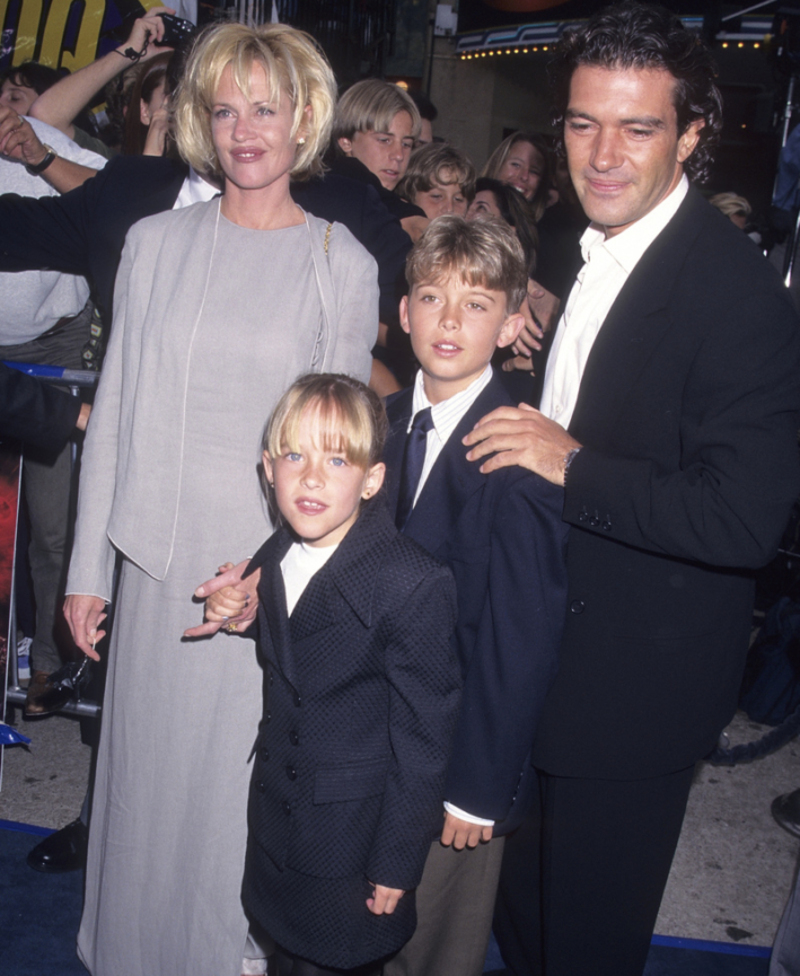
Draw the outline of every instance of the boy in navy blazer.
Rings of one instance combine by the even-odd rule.
[[[389,501],[400,528],[450,567],[457,582],[458,616],[454,639],[464,680],[461,712],[447,773],[442,836],[431,848],[417,895],[418,927],[412,939],[384,969],[384,976],[477,976],[483,971],[504,835],[518,823],[522,812],[517,794],[544,697],[556,670],[566,599],[565,545],[567,529],[561,518],[563,491],[518,467],[508,467],[488,478],[466,459],[462,439],[487,411],[512,402],[489,365],[495,349],[513,344],[524,320],[517,310],[526,294],[527,279],[521,247],[510,229],[494,219],[470,221],[446,215],[434,221],[409,256],[406,271],[411,293],[401,302],[400,317],[421,367],[413,387],[391,396],[386,403],[390,429],[385,456]]]

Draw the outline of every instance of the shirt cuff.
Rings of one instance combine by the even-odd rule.
[[[494,826],[495,820],[485,819],[470,814],[464,811],[447,801],[444,801],[444,807],[447,812],[460,819],[473,824],[481,826]]]

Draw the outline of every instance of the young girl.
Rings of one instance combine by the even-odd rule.
[[[260,567],[259,598],[260,649],[265,673],[265,706],[256,746],[248,812],[250,832],[243,887],[244,904],[254,922],[277,942],[278,976],[319,976],[333,972],[378,973],[381,959],[401,948],[416,925],[413,890],[419,882],[428,847],[440,828],[443,779],[459,698],[460,674],[449,640],[455,623],[455,590],[450,572],[396,529],[379,494],[385,469],[380,460],[387,424],[381,401],[365,385],[346,376],[318,374],[300,378],[280,400],[264,437],[264,470],[282,525],[253,558],[247,573]]]

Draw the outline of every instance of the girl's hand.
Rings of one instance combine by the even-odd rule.
[[[74,641],[81,651],[95,661],[99,661],[100,657],[95,648],[95,644],[106,636],[106,632],[97,629],[106,617],[104,600],[96,596],[80,594],[72,594],[66,597],[64,605],[64,614],[70,629]]]
[[[389,914],[393,913],[400,899],[406,893],[401,889],[391,888],[378,884],[374,885],[373,896],[365,901],[370,912],[376,915]]]
[[[230,585],[211,595],[205,602],[205,620],[226,623],[230,619],[239,617],[245,610],[249,602],[249,594],[243,593]],[[226,569],[232,568],[232,564],[227,564]]]
[[[208,616],[204,624],[185,630],[183,637],[200,637],[213,635],[222,628],[242,633],[250,626],[256,617],[258,608],[257,587],[260,577],[260,568],[254,571],[245,581],[241,578],[251,560],[247,559],[235,566],[230,562],[220,566],[216,577],[200,585],[195,591],[194,596],[199,599],[206,599],[206,611],[210,608],[207,600],[229,588],[250,600],[243,612],[239,612],[236,616],[219,611],[221,605],[215,603],[213,610],[214,617]]]

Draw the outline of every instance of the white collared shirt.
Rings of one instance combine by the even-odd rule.
[[[172,209],[181,209],[199,202],[208,202],[220,194],[219,188],[208,182],[190,166],[189,172],[182,185]]]
[[[688,191],[688,180],[684,174],[674,190],[651,211],[620,233],[606,239],[603,231],[591,224],[583,234],[580,241],[584,264],[570,293],[556,332],[547,365],[540,407],[541,412],[567,429],[572,419],[585,366],[594,343],[608,313],[632,271],[645,252],[674,216]]]
[[[418,371],[415,380],[412,402],[412,411],[407,431],[410,432],[414,417],[421,410],[431,406],[431,414],[434,427],[427,433],[425,459],[414,501],[416,503],[433,466],[447,441],[465,414],[492,379],[492,369],[489,364],[483,373],[464,390],[435,405],[431,404],[424,391],[424,376],[422,369]]]

